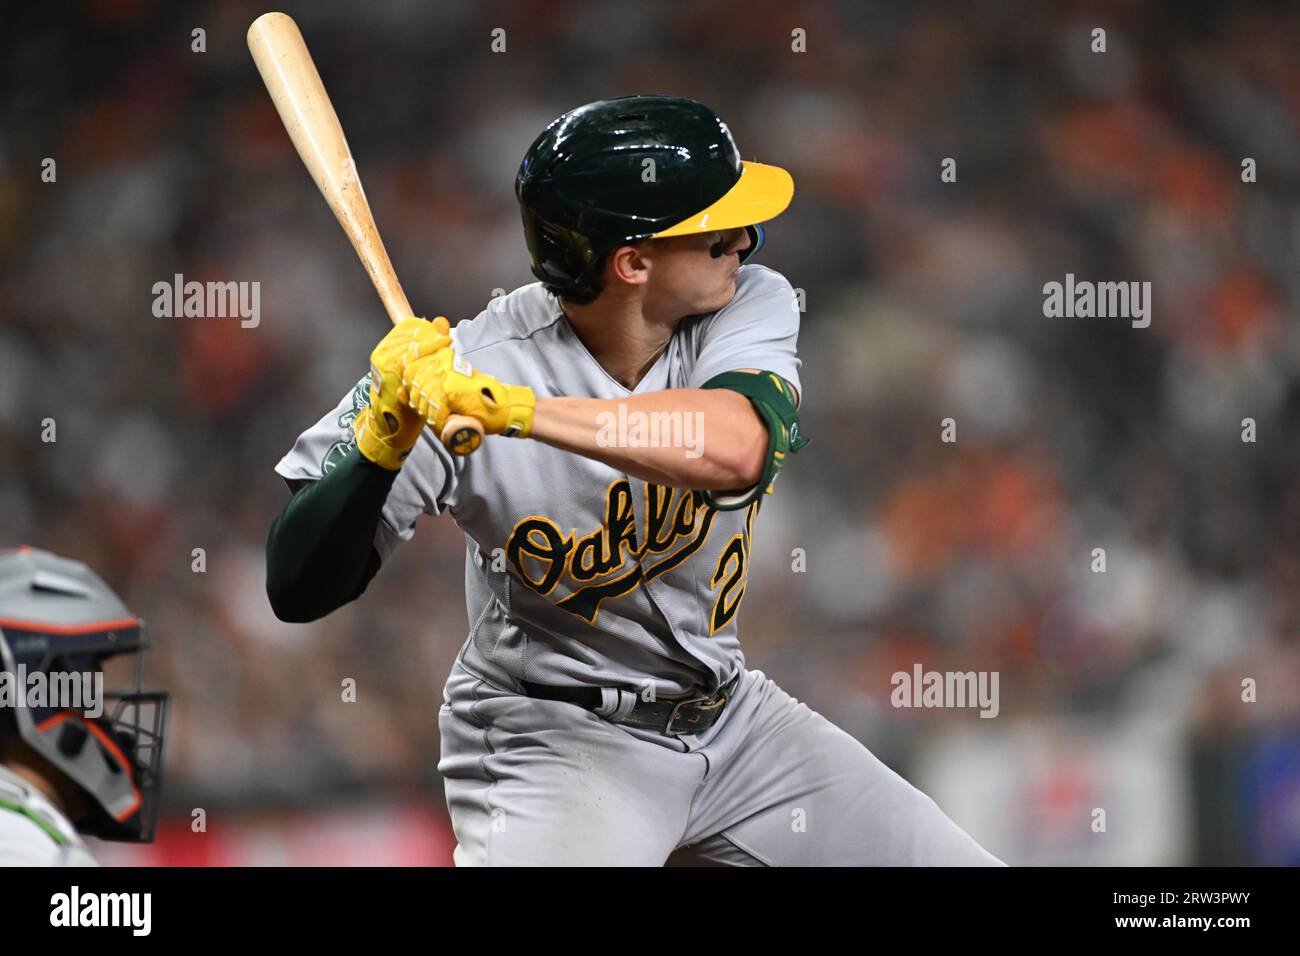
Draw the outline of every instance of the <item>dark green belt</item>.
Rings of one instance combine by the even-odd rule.
[[[626,725],[658,731],[665,734],[697,734],[709,728],[715,723],[734,694],[739,682],[739,669],[736,674],[712,695],[673,701],[667,700],[648,701],[637,695],[635,704],[629,714],[615,722]],[[602,690],[594,687],[565,687],[537,684],[523,680],[523,685],[529,696],[571,703],[593,711],[603,704]]]

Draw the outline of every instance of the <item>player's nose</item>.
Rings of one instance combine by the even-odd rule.
[[[742,254],[752,246],[752,241],[748,229],[744,227],[738,227],[729,238],[728,247],[728,253],[733,253]]]

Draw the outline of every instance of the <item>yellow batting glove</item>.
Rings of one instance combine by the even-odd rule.
[[[505,384],[493,376],[469,369],[468,373],[459,371],[454,363],[444,385],[451,412],[473,417],[483,425],[485,433],[524,438],[531,436],[536,402],[535,394],[530,387]]]
[[[452,346],[409,364],[405,380],[413,407],[422,413],[440,436],[449,414],[468,415],[478,420],[487,434],[499,434],[511,437],[528,437],[531,433],[536,401],[532,388],[504,384],[493,376],[476,371]]]
[[[407,393],[409,409],[423,421],[432,426],[436,435],[440,435],[450,413],[444,388],[444,382],[455,356],[453,348],[449,346],[429,355],[425,356],[407,365],[403,377],[403,385]]]
[[[446,318],[439,316],[431,322],[420,318],[409,318],[397,324],[374,349],[371,355],[371,383],[369,405],[354,418],[354,431],[359,452],[369,460],[389,470],[399,470],[424,429],[425,419],[410,408],[402,377],[408,365],[447,347],[450,342],[450,329]]]

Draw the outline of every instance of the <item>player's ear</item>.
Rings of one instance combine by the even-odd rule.
[[[648,279],[647,253],[649,252],[649,243],[644,241],[619,246],[611,252],[607,270],[610,277],[632,285],[644,284]]]

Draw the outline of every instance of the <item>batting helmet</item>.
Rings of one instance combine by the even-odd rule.
[[[86,794],[87,813],[73,822],[80,831],[109,840],[144,843],[152,839],[157,816],[168,694],[141,690],[141,652],[146,646],[143,622],[130,613],[110,588],[84,564],[29,547],[0,551],[0,738],[15,736]],[[103,691],[102,665],[109,659],[126,653],[134,656],[134,683],[123,690]]]
[[[742,262],[759,249],[764,237],[759,224],[778,216],[789,204],[794,190],[790,173],[778,167],[742,160],[727,125],[707,106],[689,98],[659,95],[632,95],[603,100],[577,108],[550,123],[529,148],[517,173],[516,189],[534,276],[562,292],[580,286],[608,253],[621,244],[641,240],[748,227],[752,240]]]

